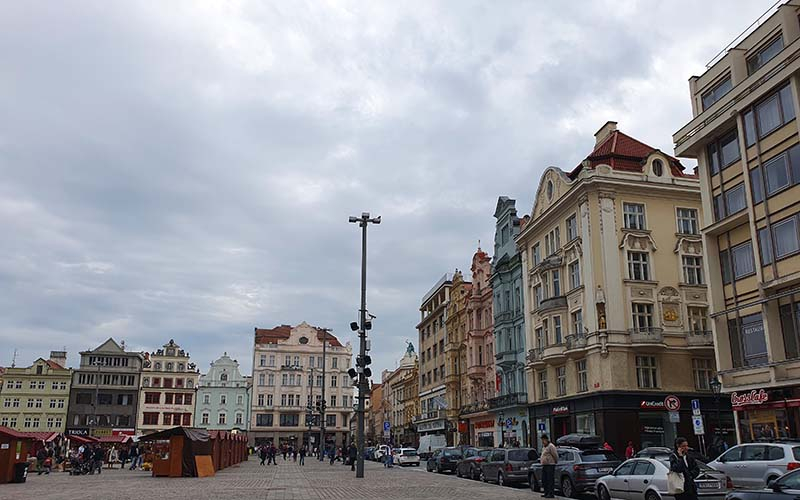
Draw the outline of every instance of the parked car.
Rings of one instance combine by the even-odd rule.
[[[460,449],[451,447],[438,449],[434,452],[432,457],[427,460],[426,465],[427,472],[435,471],[441,473],[448,471],[452,472],[456,470],[457,463],[462,459],[462,454]]]
[[[385,445],[381,445],[377,446],[374,452],[374,456],[376,461],[383,461],[385,456],[388,452],[389,448],[389,446],[384,444]]]
[[[728,493],[724,500],[794,500],[800,497],[800,470],[795,470],[784,475],[768,484],[767,488],[761,489],[737,490]]]
[[[611,474],[599,478],[596,483],[596,491],[599,500],[619,499],[624,500],[660,500],[674,497],[668,493],[667,484],[667,475],[669,471],[669,460],[646,458],[634,458],[624,462]],[[700,474],[694,481],[697,488],[698,498],[704,500],[723,500],[728,490],[732,486],[728,478],[723,472],[715,470],[699,461]]]
[[[589,434],[571,433],[557,438],[555,443],[557,447],[572,447],[582,449],[598,449],[602,447],[604,441],[598,436]]]
[[[412,448],[397,448],[393,453],[393,463],[397,465],[404,466],[404,465],[419,466],[420,464],[420,458],[418,454],[416,449]]]
[[[426,459],[431,458],[436,451],[447,446],[446,443],[446,438],[444,435],[434,434],[428,434],[420,437],[418,452],[421,458]]]
[[[558,447],[558,463],[555,469],[555,487],[566,497],[576,497],[579,493],[590,492],[594,491],[596,480],[610,473],[623,462],[613,451],[603,449],[583,450],[572,447]],[[537,492],[541,490],[542,478],[542,466],[537,463],[531,466],[529,482],[531,489]]]
[[[528,479],[530,467],[539,457],[537,450],[532,448],[495,448],[491,452],[488,458],[480,464],[481,470],[481,480],[485,482],[489,481],[496,482],[501,486],[510,484],[521,483],[526,483]]]
[[[464,477],[476,480],[480,478],[480,464],[484,462],[493,451],[489,448],[467,448],[464,450],[462,460],[458,462],[456,469],[456,475],[459,477]]]
[[[741,488],[764,488],[770,480],[775,480],[789,471],[800,468],[800,443],[750,443],[735,446],[726,451],[715,460],[711,461],[708,465],[727,474],[732,480],[734,487]]]
[[[668,459],[673,452],[673,450],[667,447],[647,447],[638,452],[633,456],[636,458],[645,458]],[[711,460],[693,448],[689,448],[688,455],[696,460],[707,464]]]

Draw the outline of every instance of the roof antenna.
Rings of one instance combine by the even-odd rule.
[[[18,353],[17,349],[14,349],[14,353],[13,354],[11,367],[14,368],[15,368],[15,364],[17,355]]]

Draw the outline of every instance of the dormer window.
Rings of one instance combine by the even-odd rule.
[[[663,162],[659,159],[654,159],[652,163],[652,171],[654,176],[660,177],[662,176],[664,171]]]

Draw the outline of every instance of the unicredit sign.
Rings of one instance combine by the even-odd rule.
[[[758,405],[768,401],[769,397],[767,392],[763,389],[759,390],[760,391],[753,390],[748,393],[740,394],[734,391],[731,395],[731,402],[732,406]]]
[[[640,409],[662,410],[666,409],[665,408],[665,400],[641,400],[640,405]]]

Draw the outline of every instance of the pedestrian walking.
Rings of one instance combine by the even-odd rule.
[[[101,474],[103,464],[105,457],[105,451],[102,447],[98,446],[94,449],[93,458],[93,466],[96,470],[98,474]]]
[[[44,473],[48,474],[50,473],[49,468],[46,468],[45,463],[48,457],[47,451],[43,446],[36,454],[36,459],[37,475],[40,475]]]
[[[626,459],[630,459],[634,457],[635,451],[632,441],[629,441],[625,451],[625,455]]]
[[[115,464],[119,461],[119,456],[118,451],[117,451],[115,446],[112,445],[112,447],[109,452],[108,463],[109,468],[113,468]]]
[[[392,453],[393,451],[391,445],[387,445],[386,453],[384,457],[384,466],[388,468],[392,468],[393,466],[393,457]]]
[[[259,452],[258,452],[260,459],[260,465],[263,466],[265,465],[265,460],[267,459],[268,453],[266,448],[263,445],[259,447]]]
[[[299,464],[304,467],[305,462],[305,458],[307,453],[307,449],[306,446],[302,446],[304,447],[301,447],[299,453],[300,459]]]
[[[358,454],[358,450],[354,442],[351,443],[348,449],[348,457],[351,467],[351,471],[355,471],[355,466]]]
[[[330,465],[333,465],[337,458],[337,451],[334,443],[329,448]]]
[[[698,500],[694,479],[701,473],[695,459],[688,455],[689,448],[687,439],[679,436],[675,441],[675,450],[670,456],[670,471],[673,472],[683,474],[683,492],[674,495],[675,500]]]
[[[277,448],[273,445],[275,444],[270,444],[268,454],[268,459],[267,466],[271,463],[277,466],[277,460],[276,462],[277,452]]]
[[[555,498],[554,491],[555,467],[558,462],[558,453],[555,445],[551,443],[547,434],[542,434],[541,438],[542,446],[542,451],[540,461],[542,468],[542,478],[544,493],[543,498]]]
[[[120,450],[119,455],[119,459],[121,463],[121,467],[120,470],[123,470],[127,461],[128,457],[128,450],[124,448]]]
[[[140,452],[139,448],[137,444],[133,444],[130,449],[129,454],[131,461],[131,465],[129,469],[129,470],[133,470],[136,468],[138,457]]]

